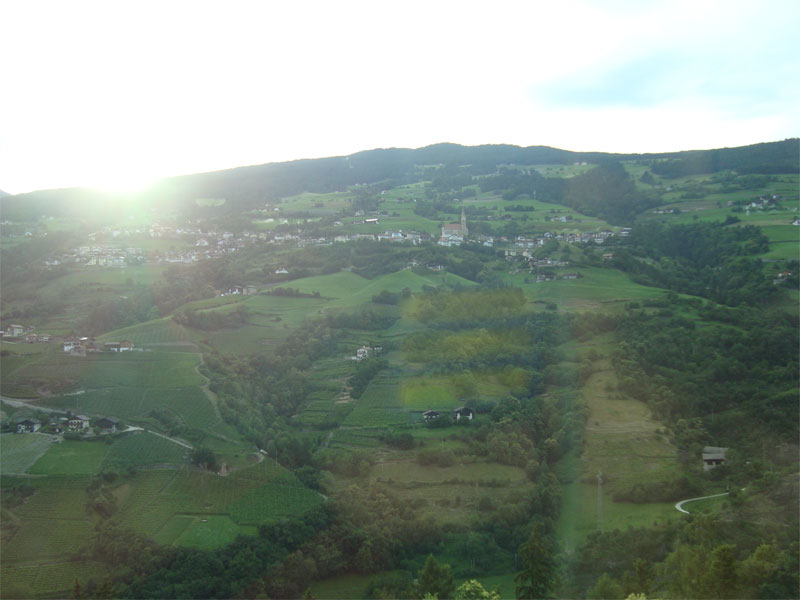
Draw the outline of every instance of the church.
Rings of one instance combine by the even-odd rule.
[[[449,223],[444,225],[441,229],[441,236],[439,241],[439,245],[448,246],[456,246],[461,244],[468,235],[468,231],[465,213],[463,207],[462,209],[461,218],[460,223]]]

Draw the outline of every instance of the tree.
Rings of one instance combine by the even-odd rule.
[[[79,600],[83,598],[81,586],[79,580],[76,578],[74,582],[72,597],[75,600]]]
[[[624,595],[622,588],[618,582],[607,574],[603,573],[598,580],[596,584],[588,593],[587,598],[591,599],[606,600],[611,600],[622,599]]]
[[[536,524],[528,540],[518,549],[525,569],[514,578],[517,585],[515,592],[518,599],[530,599],[547,598],[554,583],[555,570],[556,564],[550,541],[546,538],[541,524]]]
[[[500,600],[500,595],[496,590],[488,591],[483,587],[481,583],[473,579],[464,583],[456,589],[453,598],[455,600]]]
[[[440,600],[445,600],[453,597],[455,587],[453,574],[449,564],[441,564],[430,554],[427,559],[424,566],[418,573],[418,590],[420,597],[429,594],[434,595]]]
[[[219,468],[215,453],[210,449],[206,447],[194,449],[191,455],[191,461],[202,468],[216,472]]]

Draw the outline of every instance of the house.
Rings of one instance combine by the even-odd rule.
[[[367,346],[363,346],[357,350],[355,356],[351,357],[353,360],[360,361],[365,359],[369,357],[370,353],[372,353],[373,349]]]
[[[427,422],[429,422],[437,419],[440,417],[440,413],[437,411],[432,410],[428,410],[422,413],[422,415],[423,419]]]
[[[103,433],[112,433],[117,431],[119,424],[119,419],[112,417],[102,417],[96,421],[96,426],[100,428]]]
[[[68,425],[70,430],[77,431],[87,431],[90,427],[90,418],[84,415],[74,415],[69,418]]]
[[[119,342],[119,350],[120,352],[133,350],[134,345],[133,341],[128,340],[123,340]]]
[[[468,420],[472,420],[474,417],[474,412],[472,409],[465,407],[459,407],[453,411],[453,418],[458,422],[462,417]]]
[[[80,343],[78,339],[73,337],[69,337],[71,338],[67,338],[63,341],[63,345],[62,347],[64,352],[70,352],[74,350],[74,348],[80,346]]]
[[[6,331],[6,335],[13,337],[19,337],[24,333],[25,329],[24,325],[14,324],[10,324]]]
[[[579,275],[578,273],[566,273],[562,275],[563,280],[564,279],[576,279],[580,276]]]
[[[702,457],[704,465],[704,471],[709,470],[719,465],[726,463],[726,455],[728,448],[707,446],[703,448]]]
[[[16,429],[17,433],[32,433],[38,431],[41,427],[41,422],[36,419],[26,419],[19,422]]]
[[[120,350],[120,343],[118,342],[107,342],[105,343],[104,344],[104,349],[110,351],[115,352],[119,352]]]

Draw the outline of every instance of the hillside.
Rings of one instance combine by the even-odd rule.
[[[797,139],[739,148],[652,155],[577,153],[543,147],[433,145],[428,148],[371,150],[343,157],[265,165],[163,180],[145,196],[114,204],[109,196],[86,190],[52,190],[2,199],[0,344],[2,597],[65,597],[78,590],[94,597],[422,597],[419,580],[451,574],[453,587],[474,579],[508,599],[515,596],[515,576],[536,571],[552,597],[790,597],[797,585],[797,410],[800,186]],[[705,447],[724,448],[726,464],[705,469]],[[691,514],[676,511],[675,502],[714,495],[685,505]]]

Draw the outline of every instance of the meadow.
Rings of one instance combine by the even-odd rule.
[[[185,460],[187,449],[171,441],[147,432],[134,432],[121,437],[112,444],[104,458],[102,465],[103,470],[110,470],[166,464],[181,465]]]
[[[618,392],[616,375],[606,357],[613,347],[607,335],[578,345],[577,352],[592,350],[600,354],[593,364],[594,372],[580,389],[589,411],[583,437],[584,441],[581,451],[573,451],[562,460],[558,470],[563,490],[563,506],[556,533],[562,545],[568,551],[577,548],[591,532],[601,529],[608,530],[651,525],[679,517],[671,502],[635,503],[614,501],[613,495],[630,490],[633,485],[672,481],[682,474],[677,457],[677,450],[668,439],[662,425],[654,419],[647,406],[638,401],[627,398]],[[598,473],[602,480],[601,499],[598,503]]]
[[[56,437],[40,433],[23,434],[6,433],[0,435],[0,455],[2,459],[0,463],[0,474],[19,474],[24,473],[48,450]]]
[[[65,440],[56,444],[52,444],[46,453],[29,469],[29,473],[41,475],[93,475],[99,471],[109,447],[102,439],[91,441],[79,441]]]
[[[162,543],[211,548],[229,543],[239,534],[253,534],[256,525],[292,515],[299,515],[323,501],[322,496],[305,487],[287,470],[267,457],[257,464],[236,470],[225,476],[186,467],[176,470],[159,470],[141,471],[118,487],[115,493],[118,499],[121,522],[144,534],[153,536]]]

